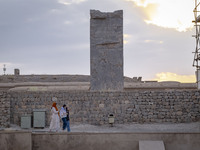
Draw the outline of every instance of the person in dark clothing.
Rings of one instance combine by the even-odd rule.
[[[67,131],[70,132],[71,131],[70,128],[70,124],[69,111],[67,107],[66,108],[66,117],[67,127]]]

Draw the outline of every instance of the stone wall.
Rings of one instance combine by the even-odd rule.
[[[13,83],[30,82],[90,82],[90,75],[69,75],[65,74],[67,75],[0,75],[0,83]],[[124,82],[144,82],[142,81],[136,80],[134,79],[138,77],[131,78],[125,76],[124,78]]]
[[[8,93],[4,91],[0,91],[0,128],[3,127],[9,127],[10,125],[10,102],[9,98],[7,94]]]
[[[200,150],[200,143],[199,141],[200,137],[200,133],[144,133],[72,133],[74,132],[68,133],[60,133],[32,133],[32,150],[45,150],[43,149],[52,150],[56,150],[54,149],[63,150],[67,149],[74,150],[141,150],[139,147],[139,141],[164,141],[165,150]],[[163,148],[154,146],[154,150],[162,149]],[[148,148],[143,148],[143,150],[146,149]],[[153,149],[152,147],[148,150]]]
[[[11,101],[11,123],[20,125],[20,116],[26,114],[32,114],[32,110],[36,108],[46,108],[46,125],[48,126],[50,122],[50,110],[52,102],[51,98],[55,96],[58,98],[58,109],[65,103],[69,107],[70,111],[70,117],[72,123],[84,123],[97,125],[108,124],[108,114],[114,114],[115,118],[115,122],[120,124],[137,122],[141,123],[160,122],[171,122],[175,123],[186,122],[192,122],[200,120],[200,92],[196,90],[177,90],[144,91],[140,90],[138,91],[106,92],[75,91],[57,92],[16,92],[13,91],[8,93]]]
[[[90,76],[88,75],[0,75],[0,83],[11,83],[28,82],[89,82],[90,80]]]
[[[33,150],[32,147],[32,143],[35,143],[32,140],[32,134],[31,132],[19,131],[0,131],[0,150]]]
[[[68,149],[73,150],[106,150],[104,149],[111,150],[139,150],[139,142],[144,141],[163,141],[165,150],[200,150],[200,143],[199,141],[200,137],[200,133],[183,133],[185,132],[177,133],[161,133],[163,132],[157,133],[93,133],[79,132],[81,133],[73,132],[69,133],[65,132],[51,133],[53,132],[40,132],[10,131],[0,131],[0,150],[56,150],[54,149],[60,150],[64,150]]]
[[[97,10],[91,10],[90,13],[91,17],[90,22],[90,62],[91,86],[91,90],[123,90],[124,85],[123,76],[123,11],[121,10],[110,13],[101,12]]]

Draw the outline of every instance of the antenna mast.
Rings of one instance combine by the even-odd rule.
[[[195,36],[196,42],[196,46],[194,54],[193,67],[196,67],[196,74],[197,84],[197,88],[200,89],[200,4],[199,0],[195,0],[195,7],[193,11],[194,12],[194,16],[195,20],[191,22],[195,23],[194,24],[196,31],[196,35],[193,35],[194,38]]]

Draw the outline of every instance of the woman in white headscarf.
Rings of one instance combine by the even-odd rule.
[[[54,102],[53,103],[51,109],[52,116],[51,117],[50,127],[50,131],[57,131],[55,132],[59,131],[60,127],[60,124],[59,113],[58,109],[56,105],[58,103]]]

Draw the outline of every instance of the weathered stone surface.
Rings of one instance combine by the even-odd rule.
[[[32,150],[32,133],[27,131],[0,131],[0,150]]]
[[[90,22],[90,63],[91,67],[90,69],[91,77],[90,81],[91,85],[91,90],[123,90],[124,85],[123,78],[123,12],[122,10],[116,11],[112,13],[105,13],[95,10],[91,10],[90,13],[91,17]]]
[[[152,141],[148,140],[149,141],[146,140],[144,141],[139,141],[139,150],[165,150],[164,144],[163,141],[154,141],[156,140]]]
[[[0,111],[0,123],[1,127],[7,127],[10,123],[20,125],[20,117],[23,115],[33,115],[33,109],[46,109],[46,125],[49,126],[50,120],[50,111],[52,103],[52,97],[58,97],[58,108],[60,109],[64,103],[69,107],[70,111],[70,115],[71,123],[82,123],[99,125],[108,124],[108,117],[110,113],[114,114],[116,123],[131,123],[135,122],[139,123],[164,122],[171,122],[175,123],[188,122],[192,122],[200,120],[200,95],[198,95],[196,90],[179,90],[165,91],[161,90],[149,91],[137,90],[139,91],[112,91],[108,92],[104,91],[56,91],[18,91],[1,92],[0,97],[1,102]],[[189,95],[184,98],[180,98],[182,95]],[[174,95],[179,95],[180,97],[178,98]],[[168,98],[164,97],[168,94]],[[190,95],[192,98],[188,98]]]
[[[33,74],[35,75],[0,75],[0,83],[12,83],[29,82],[37,82],[35,83],[42,82],[74,82],[90,82],[90,76],[88,75],[56,75],[37,75]],[[124,77],[124,82],[135,82],[135,80],[129,77]],[[145,81],[140,81],[143,82]]]
[[[4,91],[0,91],[0,128],[3,127],[9,127],[10,125],[10,100],[8,98],[10,97],[6,94],[8,93]]]

